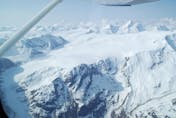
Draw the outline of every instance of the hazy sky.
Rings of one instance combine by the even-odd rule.
[[[104,18],[111,19],[124,19],[143,20],[150,20],[168,17],[171,17],[176,18],[176,0],[161,0],[158,2],[139,5],[134,6],[130,7],[115,7],[101,6],[95,3],[95,0],[64,0],[64,2],[56,7],[53,11],[48,14],[40,23],[41,24],[54,24],[63,21],[76,23],[82,21],[98,21]],[[0,0],[0,26],[18,26],[20,27],[24,24],[51,0]]]

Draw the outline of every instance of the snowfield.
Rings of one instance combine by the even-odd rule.
[[[155,23],[141,23],[132,21],[124,22],[116,22],[104,21],[99,25],[92,23],[84,23],[77,25],[64,25],[59,24],[51,26],[37,26],[10,50],[6,53],[4,57],[0,59],[0,84],[1,98],[5,110],[10,118],[98,118],[176,118],[176,28],[176,19],[165,19]],[[0,44],[9,38],[15,28],[2,27],[0,31]]]

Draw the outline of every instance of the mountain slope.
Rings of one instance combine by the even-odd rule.
[[[37,57],[30,60],[16,61],[16,57],[10,57],[14,59],[14,63],[7,61],[0,60],[1,72],[1,78],[0,79],[1,85],[0,89],[2,93],[1,98],[3,102],[3,105],[10,118],[14,116],[18,118],[30,117],[35,118],[41,117],[42,118],[96,118],[168,118],[174,118],[176,113],[176,76],[175,72],[176,68],[176,53],[175,49],[176,33],[173,31],[152,31],[144,30],[139,32],[113,33],[106,32],[104,29],[100,29],[101,32],[94,32],[90,33],[80,32],[80,28],[62,32],[64,37],[68,39],[68,44],[61,48],[54,48],[54,50],[47,51],[44,56],[33,55]],[[52,38],[48,37],[47,42],[53,42]],[[35,40],[39,45],[42,40]],[[57,36],[56,30],[54,31],[53,35]],[[42,51],[48,48],[43,47]],[[58,43],[53,43],[54,47]]]

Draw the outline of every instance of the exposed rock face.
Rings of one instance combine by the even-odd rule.
[[[64,110],[66,106],[65,107],[66,102],[67,104],[71,104],[71,102],[72,102],[67,88],[64,84],[62,80],[59,78],[55,79],[52,84],[53,85],[45,86],[36,90],[31,91],[29,100],[30,104],[30,111],[32,115],[33,116],[37,118],[40,117],[45,117],[49,118],[53,115],[58,117],[63,111],[61,110]]]
[[[176,105],[176,98],[172,100],[172,105]]]
[[[111,60],[110,58],[105,60],[100,61],[96,64],[93,64],[89,65],[83,64],[77,67],[76,67],[71,71],[65,75],[64,74],[63,78],[59,77],[53,81],[50,85],[39,88],[40,89],[30,91],[29,95],[30,113],[35,117],[45,117],[50,118],[53,116],[60,117],[58,118],[66,117],[70,118],[85,117],[92,117],[99,118],[104,117],[107,111],[107,107],[113,102],[112,97],[122,90],[122,86],[117,82],[112,78],[114,78],[114,74],[118,71],[117,64],[116,60],[112,58]]]

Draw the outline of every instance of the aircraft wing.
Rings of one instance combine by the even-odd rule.
[[[160,1],[158,0],[98,0],[99,3],[106,6],[128,6],[140,4],[151,2]]]

